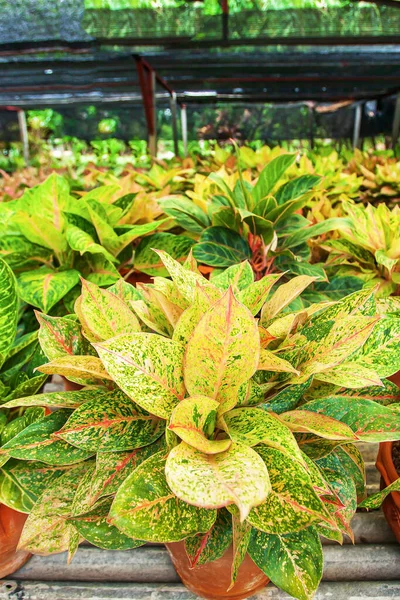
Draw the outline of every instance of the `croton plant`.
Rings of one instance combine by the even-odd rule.
[[[68,551],[70,560],[83,539],[106,550],[135,548],[147,542],[167,543],[184,540],[192,568],[217,559],[233,544],[232,583],[246,552],[276,585],[298,599],[311,599],[322,577],[323,555],[319,534],[341,543],[344,533],[352,538],[351,521],[359,502],[365,498],[365,472],[357,443],[400,439],[398,388],[386,379],[400,368],[400,301],[376,299],[374,289],[362,290],[334,303],[315,304],[299,312],[291,312],[290,304],[314,279],[303,274],[279,286],[279,275],[273,274],[256,281],[248,262],[231,267],[210,282],[200,274],[191,254],[183,265],[165,253],[157,251],[171,278],[155,277],[153,284],[132,286],[121,280],[107,290],[85,280],[73,314],[57,318],[38,313],[40,345],[50,361],[38,369],[44,374],[59,374],[85,387],[81,391],[55,392],[11,400],[4,405],[6,409],[41,406],[52,411],[8,440],[0,449],[1,478],[0,501],[29,514],[19,546],[39,555]]]

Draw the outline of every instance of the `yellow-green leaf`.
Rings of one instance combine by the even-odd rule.
[[[262,311],[260,324],[265,327],[266,327],[273,318],[303,292],[310,284],[317,279],[314,277],[303,275],[292,278],[288,283],[279,286],[271,298],[264,305]]]
[[[325,415],[304,410],[293,410],[282,414],[280,418],[293,432],[304,432],[313,433],[325,439],[340,440],[345,440],[352,441],[357,439],[357,437],[348,425]]]
[[[299,376],[300,372],[293,367],[288,361],[281,358],[276,354],[266,349],[261,349],[260,354],[260,360],[256,370],[264,370],[274,372],[284,372],[293,373]]]
[[[112,378],[105,369],[100,359],[93,356],[80,356],[72,355],[58,358],[37,368],[40,372],[48,374],[56,374],[61,375],[72,381],[85,385],[85,384],[98,383],[105,380],[112,380]]]

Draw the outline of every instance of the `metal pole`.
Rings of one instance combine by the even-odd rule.
[[[178,137],[177,118],[177,105],[176,92],[172,91],[170,99],[170,106],[172,121],[173,140],[174,144],[174,149],[175,157],[179,155]]]
[[[362,113],[362,104],[358,102],[355,106],[354,128],[353,131],[353,149],[358,148],[359,148],[360,140],[361,123]]]
[[[150,83],[151,81],[150,89],[151,99],[150,103],[150,107],[152,126],[149,132],[149,152],[152,157],[157,157],[157,135],[156,131],[157,127],[156,110],[156,76],[153,70],[150,73]]]
[[[396,98],[396,99],[393,122],[392,127],[392,147],[393,149],[398,140],[400,131],[400,94],[398,94]]]
[[[187,154],[187,110],[186,105],[182,104],[181,107],[181,121],[182,135],[183,145],[184,155],[186,158]]]
[[[309,137],[310,149],[313,150],[314,146],[314,107],[313,105],[309,105]]]
[[[26,164],[30,163],[29,162],[29,148],[28,133],[26,117],[24,110],[19,110],[17,114],[20,134],[23,150],[23,156]]]

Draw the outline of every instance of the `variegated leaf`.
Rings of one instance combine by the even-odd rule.
[[[80,312],[84,320],[82,324],[90,333],[90,339],[93,341],[103,341],[121,334],[135,333],[141,330],[139,322],[128,306],[119,297],[107,290],[102,289],[96,285],[82,279],[82,298],[80,304]]]
[[[275,320],[268,327],[268,332],[270,336],[273,336],[273,338],[283,338],[287,337],[290,333],[294,333],[297,327],[303,325],[307,320],[307,311],[303,311],[299,313],[291,313]]]
[[[306,275],[302,275],[291,279],[288,283],[280,285],[279,287],[270,299],[264,305],[262,309],[260,324],[265,327],[267,327],[271,320],[275,317],[296,298],[312,283],[317,279]]]
[[[254,282],[254,274],[249,262],[247,260],[236,265],[231,266],[214,276],[211,276],[211,283],[222,290],[227,290],[231,285],[235,293],[245,289]]]
[[[261,279],[253,283],[238,293],[237,297],[239,301],[247,307],[253,315],[257,315],[266,301],[272,287],[277,281],[281,278],[282,274],[274,274],[265,276]]]
[[[213,303],[203,287],[197,284],[195,291],[194,299],[192,303],[182,314],[177,324],[173,333],[172,339],[186,346],[194,331],[201,319]]]
[[[367,288],[353,293],[345,297],[341,300],[330,306],[320,314],[314,318],[314,322],[321,322],[332,320],[339,321],[344,317],[361,314],[368,316],[372,316],[376,314],[376,306],[373,288]]]
[[[336,366],[315,374],[315,379],[324,382],[330,383],[340,387],[345,387],[349,389],[353,389],[362,388],[369,385],[374,386],[383,386],[381,379],[375,371],[355,362],[344,362]]]
[[[250,380],[240,386],[238,391],[237,404],[238,407],[245,406],[256,406],[262,403],[264,399],[264,395],[263,388],[252,380]]]
[[[347,425],[338,420],[325,415],[304,410],[293,410],[282,414],[281,419],[286,426],[290,428],[294,432],[300,432],[313,433],[320,437],[327,439],[352,441],[357,439],[351,428]]]
[[[16,287],[16,281],[13,273],[9,266],[0,258],[0,366],[4,361],[13,343],[16,334],[18,315],[18,300]]]
[[[112,504],[108,521],[129,537],[148,541],[165,543],[179,541],[197,533],[209,531],[216,519],[216,511],[196,507],[183,502],[174,495],[166,481],[165,474],[165,455],[161,452],[152,456],[142,463],[124,482],[120,487]]]
[[[112,380],[112,378],[105,369],[100,359],[94,356],[63,356],[54,360],[37,368],[40,372],[48,374],[56,374],[61,375],[72,381],[82,385],[97,384],[104,381]]]
[[[224,420],[228,434],[234,442],[251,446],[262,444],[275,448],[293,458],[303,462],[302,454],[300,450],[293,434],[287,425],[282,423],[276,416],[259,408],[247,407],[234,409],[224,415]]]
[[[318,533],[314,527],[309,527],[301,531],[282,535],[272,535],[254,530],[248,549],[250,556],[255,563],[276,586],[299,600],[312,600],[322,577],[323,561],[322,548]]]
[[[371,369],[378,374],[379,377],[388,377],[400,370],[400,320],[399,316],[391,316],[389,315],[382,318],[376,325],[372,333],[359,351],[356,356],[352,358],[357,365],[357,371],[359,365]]]
[[[227,451],[212,455],[205,455],[183,442],[172,449],[167,459],[165,471],[168,484],[177,497],[190,504],[207,508],[220,508],[234,503],[239,509],[241,520],[244,521],[252,507],[256,506],[264,501],[270,492],[270,488],[267,468],[258,454],[246,445],[233,443]]]
[[[23,460],[36,460],[51,465],[72,465],[93,456],[94,452],[88,452],[82,449],[74,447],[61,440],[57,440],[53,435],[66,423],[71,411],[64,409],[60,409],[36,422],[28,426],[2,446],[0,450],[0,457],[3,455]]]
[[[210,530],[203,534],[198,534],[192,537],[185,538],[185,548],[190,564],[190,568],[194,568],[201,565],[221,558],[232,543],[232,518],[229,512],[225,509],[218,510],[217,518]]]
[[[67,519],[71,516],[72,502],[81,477],[89,467],[89,463],[84,462],[71,469],[66,473],[52,482],[45,490],[34,506],[24,526],[18,546],[33,553],[44,555],[62,552],[69,549],[71,536],[73,536],[75,531]]]
[[[247,553],[252,531],[252,526],[247,521],[241,522],[238,516],[234,514],[232,517],[233,543],[233,558],[231,572],[231,584],[228,590],[232,588],[235,584],[240,567]]]
[[[18,291],[20,296],[26,303],[39,308],[42,312],[47,313],[79,282],[79,272],[73,269],[58,272],[47,267],[41,267],[41,268],[19,274],[18,279]]]
[[[257,451],[265,462],[270,478],[272,490],[265,502],[252,509],[247,520],[256,528],[267,533],[283,534],[298,531],[316,522],[331,522],[331,519],[323,503],[315,491],[310,477],[306,469],[299,461],[295,461],[289,456],[274,448],[262,445],[257,447]]]
[[[25,407],[34,406],[40,406],[52,408],[76,408],[87,401],[96,399],[100,400],[103,394],[107,394],[106,390],[96,389],[90,389],[88,390],[44,393],[40,394],[12,400],[3,405],[3,408],[11,408],[25,406]]]
[[[167,419],[178,402],[183,399],[185,390],[184,388],[182,368],[184,347],[176,342],[154,334],[141,333],[120,336],[95,346],[109,374],[121,389],[140,406],[152,414],[162,418]]]
[[[282,372],[293,373],[299,376],[300,372],[293,367],[288,361],[281,358],[276,354],[266,349],[261,349],[260,354],[260,359],[256,370],[264,370],[274,372]]]
[[[308,380],[301,384],[297,385],[291,385],[286,387],[271,397],[267,399],[263,406],[264,409],[270,411],[280,414],[293,409],[296,408],[309,388],[312,382],[312,376]]]
[[[374,509],[378,509],[387,496],[392,492],[400,492],[400,477],[397,479],[384,489],[383,490],[372,495],[367,498],[359,505],[361,508]]]
[[[173,328],[158,303],[154,303],[154,297],[152,302],[141,300],[131,301],[130,306],[142,322],[153,331],[167,337],[171,337],[173,330]]]
[[[84,340],[79,323],[70,317],[52,317],[35,311],[36,317],[40,325],[39,334],[39,339],[40,345],[48,360],[53,360],[66,355],[82,355],[88,353],[88,345]]]
[[[163,432],[162,421],[151,415],[133,403],[131,399],[120,391],[116,391],[86,402],[75,410],[62,429],[54,434],[58,437],[78,448],[91,452],[122,451],[149,445],[157,439]]]
[[[168,428],[175,433],[185,442],[201,452],[208,454],[215,454],[227,450],[231,444],[230,438],[214,440],[212,437],[215,428],[219,403],[216,401],[203,396],[195,396],[182,400],[173,411]]]
[[[223,297],[210,308],[197,325],[187,346],[184,363],[184,375],[186,387],[190,395],[204,395],[219,401],[221,414],[236,405],[238,388],[254,374],[258,364],[260,347],[258,327],[256,322],[247,308],[237,302],[230,287]]]
[[[209,283],[201,274],[188,270],[162,250],[153,250],[157,253],[182,296],[189,301],[193,301],[197,282],[201,285],[213,287]]]

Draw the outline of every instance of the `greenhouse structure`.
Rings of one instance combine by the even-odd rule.
[[[0,1],[0,600],[289,600],[400,600],[400,0],[27,0]]]

